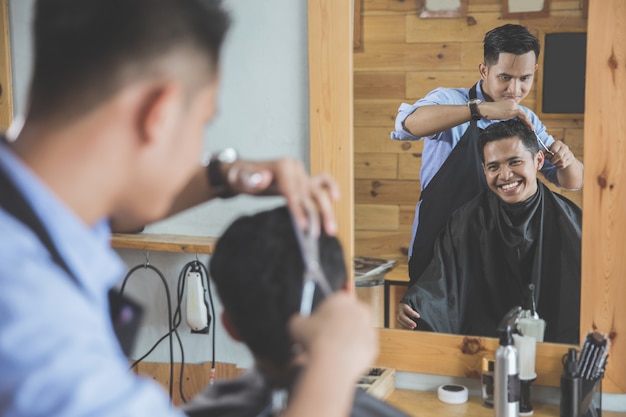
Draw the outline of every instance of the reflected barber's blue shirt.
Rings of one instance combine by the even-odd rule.
[[[420,182],[422,190],[426,187],[436,174],[459,141],[469,126],[469,121],[442,132],[422,138],[414,136],[405,130],[403,126],[405,119],[417,109],[423,106],[436,105],[465,105],[469,99],[469,88],[437,88],[424,97],[413,104],[401,103],[395,122],[395,130],[390,135],[392,140],[424,140],[424,147],[422,155],[422,166],[420,170]],[[537,134],[548,147],[554,143],[554,138],[548,134],[546,128],[535,113],[523,106],[519,106],[529,117],[535,128]],[[557,168],[553,164],[546,160],[541,171],[547,180],[558,185]],[[420,201],[416,206],[411,242],[409,246],[409,256],[411,255],[413,243],[418,226],[418,220]],[[482,119],[477,122],[479,128],[484,129],[490,125],[501,120],[490,120]],[[481,83],[477,83],[477,98],[484,101],[485,97],[481,89]]]
[[[183,415],[172,408],[162,388],[152,381],[140,379],[128,371],[128,363],[117,342],[110,322],[107,291],[123,277],[126,267],[109,244],[110,234],[108,223],[104,221],[93,227],[87,227],[2,143],[0,147],[0,164],[29,202],[48,231],[55,245],[76,278],[76,282],[54,263],[46,249],[30,229],[0,209],[0,340],[0,415],[64,416]]]

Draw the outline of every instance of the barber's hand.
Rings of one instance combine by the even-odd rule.
[[[489,102],[483,102],[478,106],[479,112],[484,119],[491,120],[502,120],[511,119],[516,117],[526,124],[530,129],[534,131],[534,127],[529,117],[514,100],[503,100],[505,101]]]
[[[557,140],[550,146],[550,150],[554,155],[544,151],[545,157],[553,163],[558,169],[562,169],[566,168],[572,164],[576,159],[574,155],[567,145],[561,141]]]
[[[412,319],[417,319],[421,316],[408,305],[403,303],[399,303],[398,310],[397,319],[397,323],[406,329],[412,330],[416,328],[416,322]]]
[[[312,363],[320,360],[324,361],[333,360],[333,369],[339,372],[345,373],[356,378],[366,371],[378,355],[378,345],[377,330],[371,325],[370,308],[357,300],[354,294],[340,291],[323,301],[310,317],[305,317],[297,315],[291,319],[289,325],[290,333],[296,343],[302,347]]]
[[[331,202],[338,200],[339,196],[339,187],[332,177],[327,174],[320,174],[310,177],[305,170],[302,162],[288,158],[283,158],[278,160],[263,162],[257,162],[238,160],[229,167],[227,174],[227,180],[232,190],[238,193],[257,195],[282,195],[286,197],[287,205],[293,214],[298,224],[304,229],[307,224],[307,214],[305,207],[312,204],[316,206],[322,217],[324,229],[330,235],[335,235],[337,228]]]

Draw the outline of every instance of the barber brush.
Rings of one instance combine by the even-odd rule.
[[[536,338],[529,336],[513,334],[514,344],[518,352],[519,368],[519,375],[521,390],[519,409],[519,416],[528,416],[533,414],[533,408],[530,400],[531,394],[530,386],[537,376],[535,370],[536,344]]]

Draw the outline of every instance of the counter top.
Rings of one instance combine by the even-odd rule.
[[[386,400],[388,403],[406,412],[411,416],[427,417],[431,416],[436,417],[440,416],[461,417],[494,417],[494,410],[483,406],[481,397],[470,396],[468,403],[454,405],[450,404],[446,404],[438,400],[436,392],[395,389]],[[534,410],[533,417],[559,417],[559,405],[537,404],[533,403]],[[618,412],[613,412],[602,410],[602,417],[626,417],[626,413]]]

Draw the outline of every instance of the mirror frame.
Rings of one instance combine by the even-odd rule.
[[[595,109],[585,114],[585,162],[583,234],[582,242],[581,341],[590,328],[609,334],[612,344],[603,386],[605,392],[626,393],[626,354],[626,344],[620,342],[617,336],[626,333],[626,304],[619,299],[626,297],[626,285],[618,279],[626,274],[626,257],[615,254],[615,248],[626,248],[626,233],[617,236],[616,230],[626,231],[626,220],[618,208],[626,207],[626,192],[618,177],[624,170],[626,150],[619,140],[625,131],[618,109],[626,109],[626,96],[615,93],[626,88],[626,76],[622,68],[618,73],[618,60],[613,51],[625,48],[626,30],[615,16],[622,16],[626,7],[617,0],[610,0],[601,4],[591,1],[589,13],[585,109]],[[337,180],[341,188],[342,198],[335,206],[339,227],[339,236],[345,251],[347,264],[351,270],[354,247],[353,116],[352,31],[353,11],[352,2],[338,2],[334,0],[308,0],[310,124],[310,163],[312,173],[327,172]],[[497,348],[497,339],[481,338],[387,329],[380,329],[380,355],[376,365],[391,367],[398,370],[442,375],[479,378],[481,369],[481,358]],[[561,358],[571,345],[540,343],[537,348],[536,368],[538,374],[537,385],[559,386],[562,369]]]

